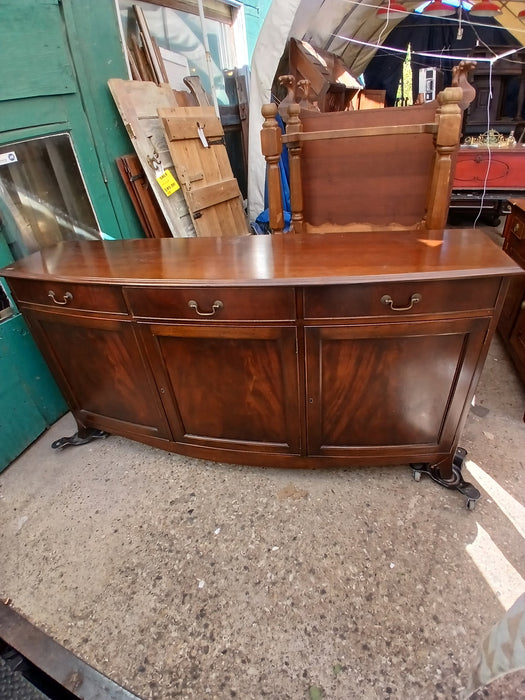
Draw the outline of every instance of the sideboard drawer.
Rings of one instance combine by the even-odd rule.
[[[133,315],[138,318],[196,320],[208,321],[212,320],[223,321],[239,320],[243,321],[260,320],[292,320],[296,319],[294,289],[286,287],[234,288],[149,288],[131,287],[125,288],[124,292]]]
[[[504,232],[504,239],[503,250],[516,262],[525,270],[525,213],[524,208],[525,204],[525,200],[521,199],[511,201],[511,212],[506,221]]]
[[[120,287],[110,285],[69,283],[50,281],[39,281],[25,280],[13,278],[9,282],[17,300],[21,303],[44,305],[56,309],[61,308],[106,313],[127,314],[127,308]]]
[[[468,312],[493,309],[498,294],[500,282],[499,278],[483,278],[485,279],[451,280],[430,282],[422,281],[391,282],[306,288],[304,294],[304,319],[368,317],[410,315],[443,313]]]
[[[525,219],[522,213],[513,212],[509,218],[505,230],[505,238],[503,248],[507,254],[525,269]]]
[[[509,235],[516,238],[520,240],[525,240],[525,220],[517,216],[513,216],[510,225]]]

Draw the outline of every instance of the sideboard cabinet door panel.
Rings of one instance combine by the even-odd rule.
[[[178,325],[146,325],[144,337],[170,421],[175,440],[183,443],[217,448],[261,452],[299,454],[301,447],[296,334],[295,328],[275,326],[242,327]]]
[[[76,417],[82,424],[131,437],[142,436],[169,438],[170,434],[166,417],[151,372],[138,343],[132,324],[128,322],[42,311],[25,310],[25,314],[41,349]]]
[[[310,454],[341,454],[389,446],[393,455],[397,448],[426,447],[446,450],[452,443],[469,392],[488,324],[488,319],[458,319],[454,320],[346,326],[306,327],[308,449]]]

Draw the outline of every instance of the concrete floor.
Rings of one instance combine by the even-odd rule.
[[[76,430],[71,415],[62,418],[0,476],[0,597],[11,598],[13,608],[94,667],[143,698],[200,700],[206,698],[338,700],[400,698],[407,700],[462,698],[483,637],[525,589],[525,456],[524,391],[497,337],[492,346],[461,442],[470,454],[465,477],[478,485],[483,494],[474,511],[467,511],[463,497],[425,478],[416,484],[408,467],[375,468],[329,471],[297,471],[231,466],[180,457],[117,437],[55,452],[50,442]],[[479,697],[524,698],[525,690],[499,683]]]

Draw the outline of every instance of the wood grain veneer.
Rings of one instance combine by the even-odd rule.
[[[88,429],[103,430],[194,457],[251,465],[290,467],[310,467],[415,463],[430,463],[444,477],[450,476],[454,454],[506,293],[509,278],[521,272],[519,266],[479,230],[451,230],[258,236],[211,238],[70,242],[40,251],[1,270],[77,421],[80,436]]]

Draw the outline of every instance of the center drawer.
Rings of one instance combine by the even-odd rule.
[[[304,319],[371,317],[386,316],[390,318],[397,318],[403,315],[450,313],[466,311],[489,310],[494,307],[500,286],[500,278],[485,278],[481,279],[391,282],[348,285],[332,285],[320,287],[309,287],[304,290]]]
[[[140,318],[215,321],[290,320],[296,319],[295,302],[295,293],[293,288],[274,287],[240,288],[223,287],[217,288],[151,288],[129,287],[123,290],[133,316]]]

